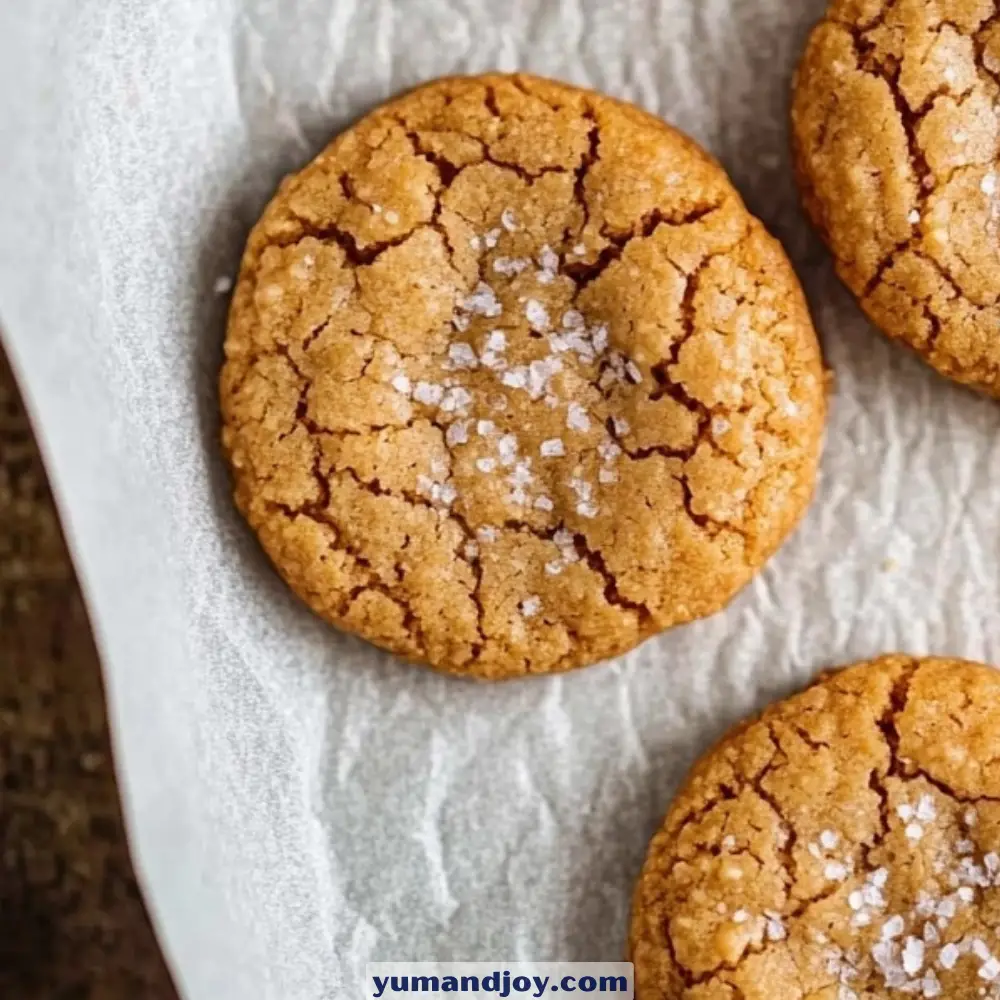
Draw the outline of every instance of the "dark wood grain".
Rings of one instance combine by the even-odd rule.
[[[132,872],[110,754],[100,669],[82,600],[61,535],[38,452],[6,360],[0,352],[0,997],[24,1000],[177,1000],[158,947]]]

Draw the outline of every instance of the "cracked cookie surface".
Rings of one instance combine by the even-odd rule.
[[[792,111],[797,168],[807,210],[835,256],[838,273],[860,301],[867,314],[886,334],[907,344],[944,375],[1000,398],[1000,129],[1000,20],[994,0],[833,0],[825,20],[812,32],[798,74]]]
[[[883,1000],[905,996],[950,998],[1000,997],[1000,723],[1000,671],[971,662],[890,656],[828,675],[806,691],[767,710],[760,719],[738,726],[697,764],[652,843],[635,895],[630,944],[639,1000]]]
[[[330,622],[410,659],[455,673],[494,678],[567,669],[624,652],[651,634],[718,610],[746,583],[797,522],[811,496],[826,409],[820,353],[801,290],[782,250],[747,211],[720,167],[688,139],[642,111],[590,92],[522,75],[439,80],[379,108],[336,139],[314,162],[283,183],[250,236],[231,308],[221,388],[224,446],[234,473],[236,500],[283,577],[311,607]]]

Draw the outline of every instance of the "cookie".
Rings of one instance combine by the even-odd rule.
[[[249,238],[231,308],[221,386],[225,449],[234,475],[236,500],[285,580],[321,617],[400,655],[446,671],[488,679],[563,670],[619,654],[659,631],[717,611],[747,582],[798,521],[811,496],[826,409],[820,353],[800,287],[779,245],[747,211],[719,166],[688,139],[648,114],[605,97],[529,76],[440,79],[377,109],[340,136],[306,168],[283,183]]]
[[[697,764],[652,842],[635,894],[630,943],[638,1000],[886,1000],[903,996],[950,998],[1000,997],[1000,715],[1000,672],[966,661],[890,656],[827,676],[810,689],[770,708],[760,719],[738,726]]]
[[[825,20],[813,32],[800,65],[793,104],[793,132],[798,172],[807,210],[835,257],[837,271],[873,322],[889,335],[912,348],[942,374],[992,395],[1000,396],[1000,178],[997,166],[1000,138],[997,104],[1000,93],[1000,28],[992,0],[833,0]]]

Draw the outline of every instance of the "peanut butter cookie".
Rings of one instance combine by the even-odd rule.
[[[697,765],[653,841],[635,895],[630,944],[639,1000],[878,1000],[908,996],[954,1000],[1000,997],[1000,694],[1000,672],[970,662],[891,656],[836,673],[734,730]]]
[[[912,347],[943,375],[1000,397],[1000,174],[997,167],[1000,137],[997,103],[1000,96],[1000,28],[993,0],[833,0],[827,16],[810,37],[798,74],[792,115],[798,172],[808,211],[833,253],[839,275],[859,299],[866,313],[884,332]]]
[[[624,652],[652,633],[718,610],[746,583],[797,522],[811,496],[826,409],[820,353],[800,287],[780,247],[749,214],[719,166],[689,140],[646,113],[595,94],[523,75],[438,80],[374,111],[334,141],[311,165],[285,181],[250,236],[232,304],[221,385],[225,449],[233,469],[237,502],[287,583],[322,617],[391,651],[446,671],[489,678],[563,670]]]

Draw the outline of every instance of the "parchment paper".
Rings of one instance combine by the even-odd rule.
[[[358,996],[366,960],[619,959],[631,890],[648,840],[691,759],[736,718],[801,685],[823,667],[897,648],[1000,660],[1000,407],[950,385],[874,333],[842,289],[799,210],[788,163],[787,102],[794,61],[823,0],[130,0],[0,3],[0,319],[40,434],[101,644],[128,822],[144,888],[169,959],[187,1000],[309,1000]],[[574,674],[489,687],[447,679],[403,665],[320,624],[280,584],[232,507],[217,444],[216,386],[227,299],[212,292],[217,277],[234,273],[246,233],[281,175],[307,161],[339,128],[388,95],[437,74],[520,67],[582,83],[643,104],[687,130],[723,160],[754,211],[786,242],[805,283],[838,382],[818,497],[801,531],[724,614],[650,642],[619,662]]]

